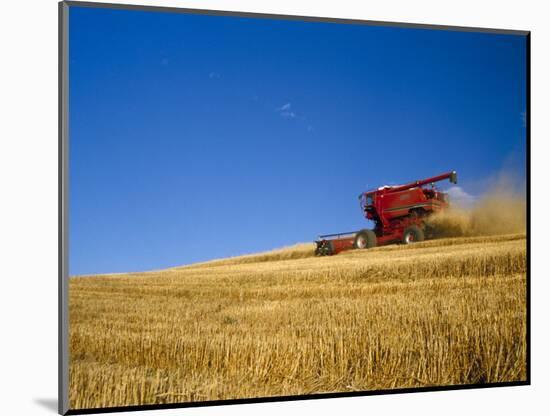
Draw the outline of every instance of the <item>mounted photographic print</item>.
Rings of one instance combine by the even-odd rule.
[[[61,2],[60,15],[60,413],[69,414],[319,398],[529,384],[529,32],[502,30],[75,2]]]

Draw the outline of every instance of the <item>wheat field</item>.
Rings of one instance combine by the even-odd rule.
[[[481,237],[460,237],[346,252],[330,257],[313,257],[313,244],[304,244],[270,252],[145,273],[76,277],[70,278],[70,405],[73,409],[322,393],[359,391],[427,386],[516,381],[526,380],[526,237],[522,234]]]

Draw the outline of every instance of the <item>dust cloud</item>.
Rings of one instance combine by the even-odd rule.
[[[493,235],[520,233],[526,233],[527,210],[525,192],[516,188],[511,180],[502,179],[487,192],[467,205],[454,204],[451,198],[451,206],[448,210],[433,215],[426,220],[426,224],[436,236],[447,237]]]

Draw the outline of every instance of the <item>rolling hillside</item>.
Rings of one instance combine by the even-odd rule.
[[[524,233],[498,236],[453,238],[347,252],[331,257],[314,257],[311,243],[269,252],[144,273],[79,277],[70,278],[70,407],[83,408],[352,391],[525,380],[526,369],[526,241]]]

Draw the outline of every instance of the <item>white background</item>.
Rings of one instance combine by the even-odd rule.
[[[50,415],[55,413],[57,390],[57,29],[57,5],[55,0],[13,0],[2,4],[0,15],[0,280],[0,301],[2,325],[0,333],[0,406],[2,414]],[[550,191],[547,182],[549,128],[547,103],[550,92],[550,16],[542,1],[423,1],[363,1],[265,0],[261,2],[250,0],[152,1],[142,0],[141,4],[328,17],[528,30],[532,30],[532,224],[532,386],[477,390],[423,393],[342,399],[332,399],[147,412],[146,415],[235,415],[320,413],[436,415],[493,414],[505,415],[532,414],[548,414],[550,386],[548,319],[550,299],[550,289],[545,257],[550,257],[547,195]]]

